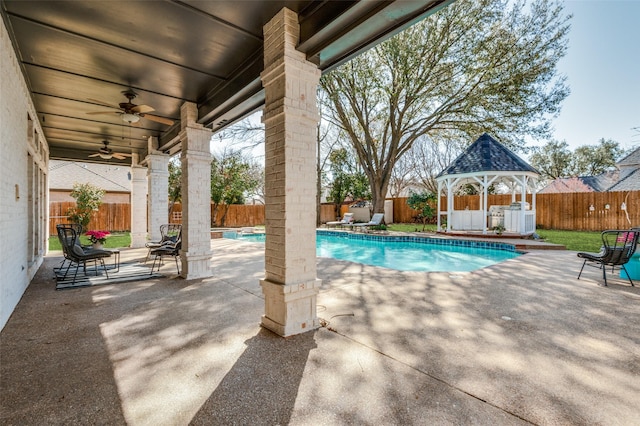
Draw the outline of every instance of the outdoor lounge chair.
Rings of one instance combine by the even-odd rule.
[[[158,241],[150,241],[144,244],[148,248],[148,252],[146,257],[144,263],[146,263],[152,253],[152,250],[162,247],[166,242],[173,243],[180,239],[181,235],[181,224],[164,224],[160,226],[161,239]]]
[[[347,226],[352,224],[354,220],[354,213],[345,213],[341,221],[334,221],[326,222],[326,226],[329,227],[340,227]]]
[[[612,273],[617,265],[624,270],[631,285],[634,286],[629,274],[624,265],[630,260],[636,249],[640,232],[639,228],[631,230],[606,230],[601,233],[602,243],[601,251],[598,253],[578,252],[577,256],[584,259],[582,267],[578,276],[579,280],[584,267],[588,262],[590,266],[600,267],[602,271],[604,282],[604,286],[607,286],[606,269],[610,265]]]
[[[374,214],[370,221],[366,223],[357,223],[351,224],[351,229],[355,231],[357,231],[357,229],[361,229],[364,231],[368,229],[373,226],[377,226],[381,225],[384,218],[384,213],[378,213]]]
[[[84,274],[86,275],[86,262],[93,261],[96,274],[98,274],[97,263],[99,262],[104,270],[107,278],[109,278],[106,266],[103,259],[111,256],[113,252],[104,250],[85,250],[78,244],[78,237],[75,227],[71,226],[58,225],[57,228],[58,237],[62,247],[65,259],[69,261],[69,265],[66,268],[63,275],[56,275],[61,279],[65,279],[72,265],[76,265],[72,284],[75,284],[78,271],[82,265]],[[59,267],[59,272],[63,269]]]

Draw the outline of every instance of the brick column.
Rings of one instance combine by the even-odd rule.
[[[131,218],[131,248],[137,248],[143,247],[147,240],[147,168],[137,165],[131,165],[131,192],[130,196]]]
[[[262,326],[284,336],[302,333],[320,327],[316,312],[316,299],[320,283],[316,276],[316,236],[315,232],[316,214],[316,129],[319,119],[316,103],[316,93],[320,72],[315,65],[307,61],[305,55],[295,49],[299,38],[298,16],[285,7],[264,28],[264,54],[265,68],[261,76],[265,92],[265,105],[263,119],[265,126],[265,184],[266,224],[265,277],[261,282],[265,300],[265,313],[262,318]]]
[[[148,188],[149,192],[148,205],[148,225],[149,239],[152,241],[157,241],[161,239],[160,230],[160,226],[168,223],[168,169],[169,155],[164,154],[157,151],[151,151],[146,158],[148,167]]]
[[[211,217],[211,209],[210,205],[211,195],[210,181],[211,177],[211,161],[210,146],[211,132],[196,122],[197,118],[197,109],[194,103],[184,103],[181,108],[181,124],[182,128],[179,136],[182,146],[181,156],[182,178],[181,184],[182,188],[181,196],[182,202],[182,249],[181,253],[182,267],[181,275],[187,279],[203,278],[211,276],[211,268],[210,264],[212,255],[210,243]]]

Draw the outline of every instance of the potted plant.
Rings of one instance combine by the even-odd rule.
[[[498,224],[492,228],[494,232],[498,235],[502,235],[505,229],[504,225],[500,224]]]
[[[102,249],[102,246],[106,241],[107,236],[111,233],[107,231],[93,230],[89,230],[84,234],[89,237],[94,249]]]

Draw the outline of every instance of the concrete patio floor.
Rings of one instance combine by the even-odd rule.
[[[573,251],[533,250],[525,255],[473,273],[430,273],[400,272],[323,258],[318,259],[318,276],[324,281],[318,299],[318,313],[327,326],[305,334],[283,339],[258,326],[264,305],[259,280],[263,275],[263,245],[221,239],[212,241],[214,278],[186,281],[176,277],[60,291],[56,291],[52,270],[61,258],[49,256],[0,335],[0,423],[4,425],[65,424],[193,425],[486,424],[581,424],[640,425],[640,288],[610,274],[609,287],[599,286],[601,272],[590,267],[576,280],[581,263]],[[145,257],[146,250],[123,250],[122,261]],[[175,265],[167,261],[164,271],[175,274]]]

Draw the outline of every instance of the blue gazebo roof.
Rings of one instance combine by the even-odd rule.
[[[498,172],[529,172],[539,175],[538,171],[523,160],[499,142],[486,133],[485,133],[474,142],[447,167],[436,178],[448,175],[468,174],[493,171]]]

